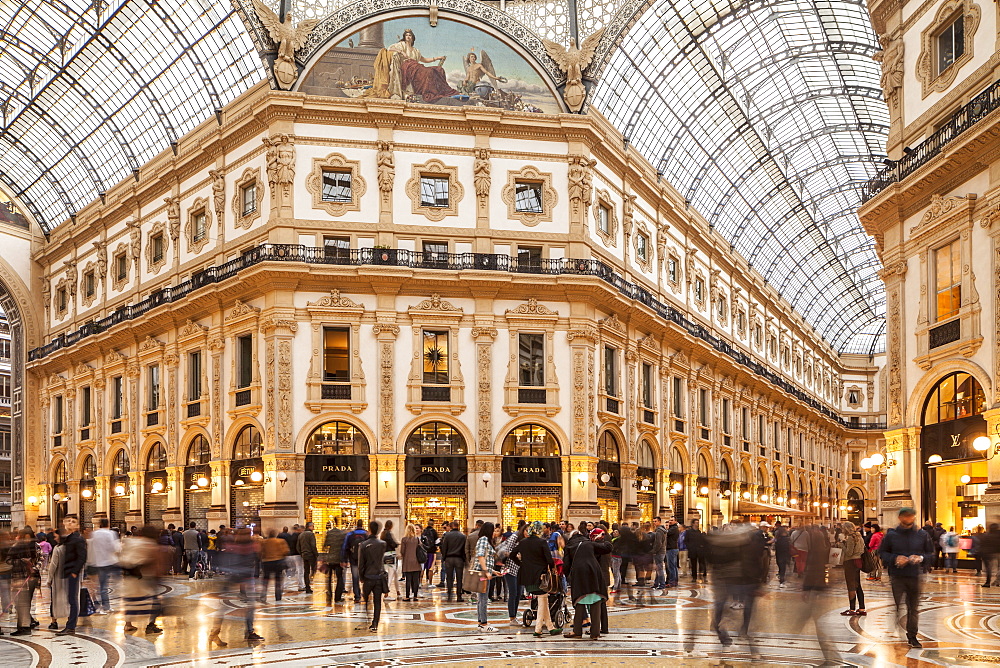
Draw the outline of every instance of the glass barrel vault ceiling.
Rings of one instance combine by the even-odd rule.
[[[3,124],[0,128],[0,177],[45,229],[62,223],[117,182],[134,174],[142,165],[263,77],[260,60],[230,3],[216,0],[0,0],[0,96]]]
[[[595,90],[594,103],[690,202],[751,262],[834,347],[842,351],[866,353],[883,350],[884,296],[872,241],[864,234],[855,214],[862,186],[882,159],[889,119],[878,86],[879,67],[872,59],[876,44],[863,3],[849,0],[783,0],[738,4],[739,0],[654,0],[623,40]],[[264,77],[260,60],[231,3],[218,0],[1,0],[0,5],[0,178],[47,230],[58,225]],[[344,2],[328,0],[327,12]],[[604,10],[624,10],[614,2]]]
[[[878,44],[863,2],[850,0],[779,0],[738,5],[722,0],[658,0],[633,26],[602,75],[592,102],[689,202],[752,264],[833,347],[843,352],[870,354],[884,350],[885,296],[873,240],[864,233],[855,213],[861,202],[861,189],[882,162],[889,121],[879,85],[880,66],[872,59]]]

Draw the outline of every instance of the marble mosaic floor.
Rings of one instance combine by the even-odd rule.
[[[120,614],[82,618],[76,636],[58,637],[47,628],[48,616],[36,615],[43,624],[31,637],[0,636],[0,656],[4,668],[28,666],[242,666],[280,664],[285,668],[312,666],[507,666],[662,665],[679,666],[822,665],[826,657],[830,665],[867,666],[983,666],[1000,664],[1000,588],[983,589],[971,574],[928,576],[920,612],[922,649],[909,649],[898,629],[887,582],[865,583],[868,617],[844,617],[839,614],[847,606],[840,571],[833,570],[831,590],[808,602],[794,584],[782,590],[770,584],[757,604],[749,637],[734,636],[734,645],[724,648],[709,630],[713,593],[711,586],[686,583],[660,596],[639,588],[633,601],[624,594],[611,600],[610,633],[597,642],[550,637],[535,639],[527,627],[506,625],[506,607],[498,603],[490,605],[490,619],[500,632],[486,635],[477,631],[474,605],[444,602],[442,590],[428,589],[420,602],[389,602],[377,635],[367,632],[365,607],[351,603],[326,605],[325,583],[317,581],[314,594],[295,593],[257,607],[256,631],[266,639],[252,645],[243,640],[243,607],[248,604],[234,595],[221,593],[218,582],[168,578],[163,583],[170,614],[159,621],[164,633],[124,632],[125,618]],[[220,615],[224,621],[221,637],[229,646],[210,645],[209,630]],[[724,626],[738,630],[742,611],[728,610]],[[36,610],[47,610],[47,598],[36,602]],[[9,633],[10,623],[5,617],[2,626]]]

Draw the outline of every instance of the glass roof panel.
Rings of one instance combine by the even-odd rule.
[[[700,213],[705,216],[835,349],[851,352],[881,350],[884,345],[885,296],[872,239],[863,232],[855,212],[861,201],[860,188],[882,163],[889,116],[880,94],[878,65],[872,58],[878,46],[863,0],[776,0],[733,5],[696,0],[656,0],[627,35],[605,69],[591,101]],[[700,21],[690,21],[696,4]]]
[[[116,182],[131,176],[139,167],[264,77],[256,50],[230,3],[201,0],[102,0],[39,0],[28,3],[0,2],[0,44],[0,92],[8,101],[0,128],[0,177],[46,230],[62,223]]]

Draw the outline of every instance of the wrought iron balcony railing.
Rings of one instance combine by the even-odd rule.
[[[939,154],[947,144],[964,133],[1000,106],[1000,81],[993,84],[956,112],[949,121],[901,158],[878,172],[868,183],[863,192],[864,201],[868,201],[893,184],[901,181]]]
[[[47,344],[28,351],[28,360],[39,360],[117,325],[137,318],[162,305],[177,301],[202,288],[232,278],[240,272],[263,262],[296,262],[358,266],[375,265],[408,268],[428,268],[451,271],[494,271],[535,274],[596,276],[626,297],[642,304],[665,320],[678,326],[691,336],[701,340],[757,375],[846,428],[878,431],[885,429],[885,423],[869,423],[853,426],[825,405],[741,350],[713,334],[702,324],[692,321],[674,307],[661,301],[645,287],[628,280],[610,265],[595,259],[560,259],[532,260],[521,265],[516,256],[475,253],[442,254],[433,252],[434,260],[425,260],[423,252],[400,249],[370,248],[354,249],[331,258],[324,248],[290,244],[267,244],[260,245],[221,265],[209,267],[176,286],[169,286],[134,304],[122,306],[108,316],[88,323],[74,331],[60,335]]]

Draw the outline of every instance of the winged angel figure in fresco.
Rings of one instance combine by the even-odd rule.
[[[259,18],[268,32],[271,38],[278,46],[278,52],[274,66],[274,73],[280,87],[286,90],[290,89],[298,77],[298,70],[294,56],[295,51],[303,46],[308,35],[319,21],[315,19],[305,20],[294,25],[290,11],[286,14],[285,21],[281,22],[276,14],[260,0],[254,0],[254,7]]]
[[[588,91],[582,81],[582,71],[588,67],[592,61],[601,38],[606,30],[602,28],[585,39],[578,49],[575,39],[569,49],[554,41],[543,39],[542,41],[549,55],[566,75],[567,79],[564,90],[563,97],[570,110],[578,113],[582,107]]]
[[[504,77],[497,76],[491,59],[489,55],[485,50],[481,50],[481,60],[477,57],[474,47],[463,59],[463,63],[466,75],[464,86],[467,90],[467,92],[471,92],[484,76],[489,78],[495,88],[500,83],[507,83],[507,79]]]

